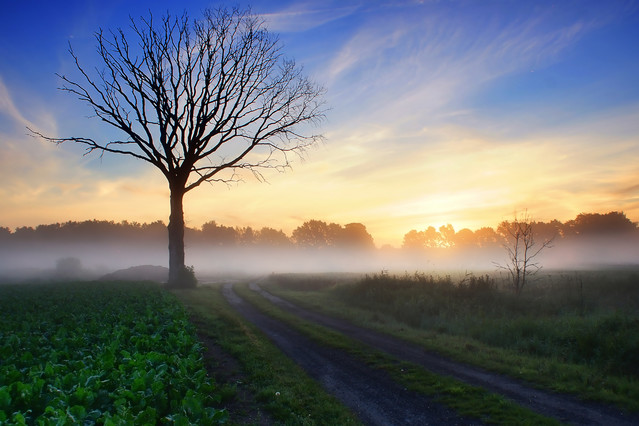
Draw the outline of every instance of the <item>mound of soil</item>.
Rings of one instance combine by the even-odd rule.
[[[103,276],[99,280],[112,281],[114,280],[119,281],[153,281],[163,283],[167,281],[169,272],[168,268],[162,266],[146,265],[140,265],[116,271]]]

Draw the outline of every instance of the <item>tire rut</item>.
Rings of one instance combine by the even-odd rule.
[[[504,397],[542,415],[556,419],[564,423],[579,425],[639,425],[639,415],[624,413],[616,408],[582,401],[572,396],[535,389],[523,382],[473,366],[456,362],[434,353],[429,352],[421,347],[395,337],[358,326],[343,320],[305,309],[274,295],[263,289],[256,283],[251,283],[249,287],[277,306],[301,318],[332,329],[401,360],[411,362],[437,374],[449,376],[469,384],[481,387]]]
[[[342,351],[320,345],[280,321],[262,313],[235,293],[232,282],[223,286],[223,294],[233,308],[241,315],[256,326],[266,335],[290,358],[356,414],[363,423],[371,425],[465,425],[482,424],[477,420],[460,417],[457,413],[416,392],[406,390],[394,381],[384,372],[370,368]]]

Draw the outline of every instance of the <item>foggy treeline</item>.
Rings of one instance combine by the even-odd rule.
[[[531,222],[536,248],[546,242],[550,242],[549,247],[542,252],[538,260],[543,267],[558,269],[596,268],[600,267],[639,265],[639,224],[630,221],[623,212],[610,212],[605,214],[595,213],[581,213],[575,219],[564,222],[554,220],[547,222]],[[465,228],[457,231],[450,225],[442,226],[437,229],[431,226],[423,230],[412,230],[404,235],[402,250],[430,255],[433,266],[485,269],[487,264],[501,264],[504,256],[504,245],[511,245],[509,231],[512,225],[512,221],[503,221],[494,229],[490,227],[483,227],[474,231]]]
[[[311,220],[296,228],[289,237],[283,231],[268,227],[257,229],[250,227],[234,227],[219,225],[214,221],[205,223],[200,229],[185,227],[185,239],[188,245],[205,245],[230,247],[243,246],[297,247],[309,248],[335,247],[368,249],[375,247],[373,238],[361,223],[352,223],[344,226],[317,220]],[[167,226],[161,221],[143,224],[125,221],[121,222],[91,220],[82,222],[71,222],[42,225],[34,227],[18,227],[13,232],[8,228],[0,226],[0,245],[15,245],[41,243],[65,244],[70,243],[90,243],[94,244],[107,243],[143,244],[152,243],[166,244],[167,236]]]
[[[373,237],[361,222],[342,225],[309,219],[288,234],[280,230],[266,226],[261,228],[227,226],[211,221],[198,228],[186,228],[187,263],[194,266],[197,271],[263,273],[267,272],[332,271],[363,272],[385,270],[472,269],[488,270],[504,259],[503,245],[507,242],[509,222],[505,220],[495,228],[485,227],[475,230],[465,229],[455,230],[452,225],[411,230],[405,234],[401,248],[386,246],[377,249]],[[162,221],[147,223],[90,220],[82,222],[70,222],[17,228],[13,230],[0,226],[0,271],[55,268],[62,259],[74,258],[84,267],[100,273],[142,264],[167,265],[167,227]],[[581,214],[569,221],[534,222],[533,228],[537,242],[553,240],[553,247],[545,251],[541,259],[543,266],[550,268],[578,268],[590,266],[639,264],[639,227],[619,211],[603,214]]]
[[[631,221],[621,212],[612,212],[605,214],[579,214],[575,219],[563,223],[557,220],[553,220],[549,222],[532,222],[535,239],[539,241],[580,240],[584,238],[601,237],[630,238],[639,236],[639,225]],[[403,248],[409,248],[462,247],[467,246],[488,247],[502,244],[507,236],[511,221],[503,221],[496,229],[484,227],[474,231],[466,228],[456,231],[451,225],[441,226],[438,230],[431,226],[422,231],[412,230],[404,235]]]

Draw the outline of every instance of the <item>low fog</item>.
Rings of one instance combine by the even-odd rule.
[[[547,270],[601,269],[615,267],[639,266],[639,227],[619,211],[605,214],[579,214],[576,219],[566,222],[503,222],[495,229],[486,227],[473,231],[466,229],[456,230],[450,225],[410,231],[404,235],[402,247],[377,247],[373,237],[361,222],[342,225],[315,220],[304,222],[289,235],[272,228],[230,227],[207,221],[200,229],[185,228],[186,265],[194,267],[196,275],[203,280],[216,276],[232,274],[257,275],[276,273],[310,273],[333,272],[372,273],[413,273],[492,272],[509,265],[507,247],[513,248],[515,230],[524,223],[535,241],[529,252],[534,253],[545,243],[549,244],[529,263]],[[14,231],[0,227],[0,281],[14,281],[36,279],[98,279],[113,272],[142,265],[168,267],[168,237],[166,225],[159,221],[146,224],[124,222],[118,223],[96,220],[18,228]],[[162,269],[154,268],[154,279],[159,280],[157,271]]]
[[[463,272],[486,272],[498,270],[498,265],[507,266],[507,254],[505,248],[498,246],[491,247],[445,248],[414,250],[394,248],[352,249],[279,247],[262,246],[258,247],[224,247],[193,245],[186,248],[186,264],[194,267],[197,276],[204,281],[208,277],[224,275],[261,275],[275,273],[318,273],[322,272],[387,273],[424,272],[432,273]],[[7,281],[72,279],[83,280],[98,279],[112,272],[141,265],[168,266],[168,250],[165,244],[68,243],[38,242],[33,244],[21,244],[14,246],[3,246],[0,250],[0,280]],[[543,251],[535,260],[544,270],[563,270],[596,269],[615,267],[639,266],[639,240],[626,238],[599,237],[569,241],[559,241]]]

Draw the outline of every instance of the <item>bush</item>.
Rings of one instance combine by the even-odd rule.
[[[169,280],[165,287],[171,289],[192,289],[197,287],[198,280],[195,274],[193,266],[186,266],[178,273],[178,278],[176,282],[172,282]]]
[[[181,271],[179,276],[179,280],[181,288],[196,288],[198,281],[195,275],[194,268],[193,266],[185,266]]]
[[[83,270],[81,261],[78,258],[72,257],[58,259],[56,262],[55,276],[59,279],[76,279],[80,277]]]

